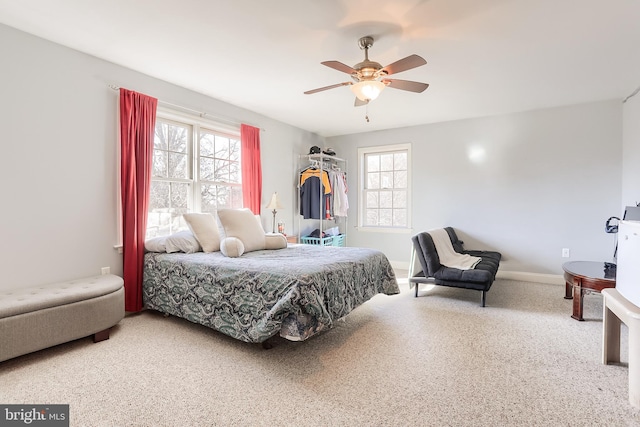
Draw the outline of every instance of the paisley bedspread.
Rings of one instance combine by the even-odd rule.
[[[376,250],[348,247],[328,247],[298,244],[283,249],[248,252],[237,258],[224,257],[220,252],[208,253],[145,253],[143,288],[143,299],[145,307],[176,316],[210,327],[242,341],[258,343],[278,334],[289,340],[300,341],[333,326],[334,322],[379,293],[390,295],[400,293],[392,266],[384,254]]]

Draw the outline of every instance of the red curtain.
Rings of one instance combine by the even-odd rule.
[[[245,124],[241,124],[241,155],[243,204],[245,208],[249,208],[254,214],[259,215],[261,210],[262,177],[261,168],[260,143],[260,129]]]
[[[142,289],[144,249],[153,155],[153,148],[157,103],[157,99],[138,93],[120,88],[121,175],[122,218],[123,236],[123,270],[125,293],[125,310],[131,312],[140,311],[142,307]]]

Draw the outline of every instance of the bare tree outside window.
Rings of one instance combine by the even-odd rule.
[[[224,134],[196,125],[177,122],[159,117],[156,121],[152,176],[146,238],[167,235],[187,228],[181,215],[187,212],[197,211],[214,213],[221,208],[242,208],[242,198],[240,156],[240,142],[238,137]]]
[[[213,133],[203,130],[200,136],[200,160],[201,206],[203,212],[214,212],[218,209],[227,208],[237,208],[242,207],[240,156],[240,141],[236,138]]]

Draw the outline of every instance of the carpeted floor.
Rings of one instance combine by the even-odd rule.
[[[110,340],[96,344],[87,338],[0,363],[0,403],[70,403],[71,426],[271,426],[275,425],[308,426],[640,426],[640,411],[628,404],[627,329],[623,326],[622,365],[601,364],[602,300],[599,294],[585,296],[585,322],[570,319],[571,301],[563,299],[564,287],[497,279],[487,297],[487,308],[480,307],[480,292],[440,287],[422,291],[417,299],[404,280],[400,296],[377,296],[350,314],[333,329],[300,344],[274,338],[274,348],[264,351],[260,345],[246,344],[186,321],[149,312],[126,317],[112,332]]]

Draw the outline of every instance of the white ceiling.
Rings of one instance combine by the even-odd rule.
[[[55,42],[319,134],[330,136],[610,99],[624,99],[640,85],[640,0],[216,0],[0,0],[0,22]],[[369,123],[365,122],[366,107],[353,108],[354,96],[347,86],[305,96],[304,91],[350,80],[348,75],[321,65],[321,61],[336,60],[352,66],[364,59],[356,41],[366,34],[376,39],[369,58],[385,65],[415,53],[426,59],[428,64],[393,76],[431,84],[422,95],[388,88],[368,106]]]

